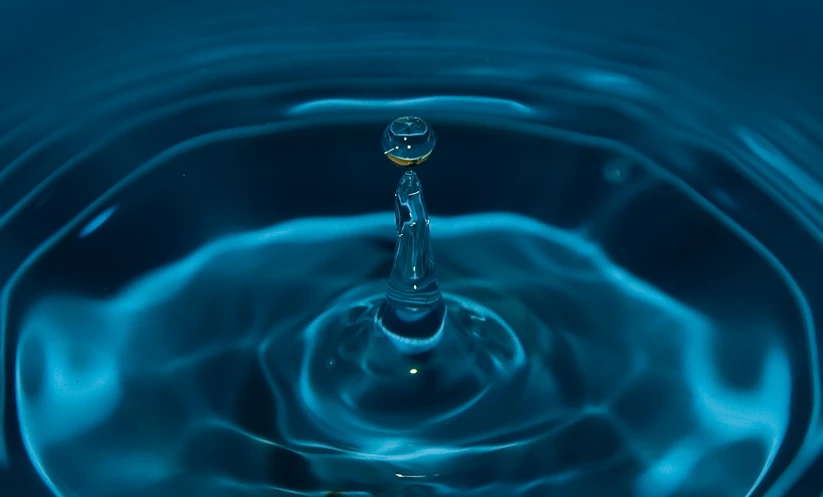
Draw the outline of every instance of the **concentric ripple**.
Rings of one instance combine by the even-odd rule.
[[[354,293],[337,302],[304,332],[302,350],[294,350],[278,335],[265,345],[262,354],[263,366],[276,391],[288,390],[282,379],[291,377],[294,371],[299,371],[299,388],[281,400],[281,405],[294,407],[291,423],[282,428],[289,438],[302,446],[328,448],[353,447],[363,459],[391,461],[413,459],[408,451],[426,453],[432,450],[458,452],[466,443],[454,444],[450,439],[461,436],[460,425],[483,423],[472,430],[493,438],[498,432],[509,430],[494,413],[494,389],[511,385],[526,366],[524,350],[513,330],[499,317],[479,304],[455,297],[448,298],[449,312],[446,325],[447,335],[439,347],[424,355],[410,356],[399,353],[379,327],[377,319],[382,296],[353,301]],[[441,444],[454,445],[451,449],[427,446],[429,436],[439,439]],[[308,415],[314,423],[306,424],[303,418]]]
[[[26,314],[17,352],[17,403],[26,445],[42,476],[59,495],[178,495],[313,495],[334,491],[344,495],[642,495],[745,495],[771,463],[786,433],[792,389],[788,358],[779,341],[766,341],[759,381],[745,388],[728,384],[708,357],[716,357],[714,341],[723,331],[709,318],[635,278],[610,261],[600,249],[575,233],[553,229],[525,217],[492,214],[432,220],[437,253],[450,308],[458,320],[461,306],[482,306],[497,326],[483,326],[489,336],[449,336],[432,355],[414,360],[397,356],[368,323],[376,286],[363,285],[390,266],[392,253],[380,239],[391,239],[393,218],[390,214],[294,221],[265,230],[220,239],[172,265],[149,275],[110,299],[98,300],[65,295],[42,300]]]
[[[821,74],[818,69],[821,9],[813,1],[749,4],[700,0],[662,6],[648,1],[507,2],[505,9],[472,2],[374,3],[367,8],[307,0],[298,7],[272,2],[91,2],[78,1],[44,10],[18,1],[0,8],[0,64],[9,76],[0,81],[0,359],[0,490],[36,496],[40,476],[56,495],[109,496],[366,495],[703,496],[809,497],[823,491],[820,349],[823,258]],[[307,216],[360,214],[384,209],[379,173],[369,164],[373,135],[355,132],[408,112],[474,135],[443,140],[444,149],[436,212],[517,211],[569,232],[518,217],[493,215],[437,220],[438,258],[451,309],[472,308],[497,330],[485,337],[450,336],[444,352],[413,363],[384,351],[367,326],[391,256],[383,244],[390,216],[303,220],[233,237],[224,234]],[[698,226],[673,217],[664,199],[630,210],[631,199],[665,182],[666,199],[682,195],[746,243],[775,275],[749,270]],[[109,296],[136,275],[188,253],[183,259]],[[481,195],[463,181],[481,168],[487,174],[477,183],[495,194]],[[142,214],[115,242],[99,235]],[[42,262],[86,252],[96,264]],[[291,158],[281,140],[310,134]],[[770,283],[757,301],[740,289]],[[221,162],[232,174],[208,176],[206,169]],[[250,153],[251,136],[271,142]],[[337,325],[362,329],[344,337]],[[784,314],[758,312],[772,304]],[[140,257],[119,249],[140,246]],[[687,290],[678,283],[703,281]]]

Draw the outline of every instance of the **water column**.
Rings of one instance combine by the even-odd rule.
[[[446,307],[439,287],[433,253],[431,246],[429,220],[420,179],[412,168],[426,160],[432,153],[436,140],[435,134],[426,122],[416,117],[401,117],[392,122],[386,129],[383,136],[384,153],[393,163],[406,170],[398,183],[395,195],[396,249],[385,302],[380,311],[378,320],[385,334],[400,352],[413,355],[429,351],[439,343],[443,335]]]

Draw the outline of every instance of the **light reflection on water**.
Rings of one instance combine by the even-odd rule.
[[[736,345],[730,356],[713,350],[722,328],[613,266],[593,244],[526,219],[503,215],[485,215],[435,222],[445,281],[460,294],[477,291],[481,280],[496,297],[490,303],[517,328],[529,359],[507,374],[484,379],[479,396],[456,408],[446,378],[478,373],[454,354],[419,365],[420,375],[442,368],[419,393],[419,376],[391,381],[361,361],[370,353],[350,344],[362,338],[341,335],[348,328],[328,325],[326,316],[300,333],[304,323],[324,312],[348,314],[364,291],[350,292],[392,259],[374,240],[393,233],[391,216],[300,221],[215,242],[180,263],[147,277],[109,302],[63,296],[41,302],[24,321],[17,358],[18,405],[27,446],[43,475],[82,495],[109,495],[114,484],[123,492],[163,494],[207,488],[215,475],[201,474],[208,467],[234,485],[265,483],[270,490],[300,491],[282,484],[271,468],[299,454],[323,485],[340,485],[354,490],[396,488],[396,473],[426,475],[432,480],[417,483],[445,495],[527,495],[532,491],[553,491],[565,495],[605,492],[626,495],[670,495],[679,488],[722,489],[727,496],[743,493],[774,457],[787,429],[791,376],[786,353],[769,327],[751,329],[749,339],[765,348]],[[725,384],[713,363],[738,360],[745,354],[762,355],[750,388],[737,389]],[[273,411],[260,399],[237,397],[248,383],[269,383],[253,397],[274,396]],[[739,462],[709,477],[697,467],[722,464],[727,457]],[[98,467],[124,460],[92,480],[78,465]],[[262,414],[263,433],[244,426]],[[575,457],[579,443],[591,446]],[[162,434],[181,433],[173,441]],[[126,462],[140,453],[142,462]],[[397,363],[400,374],[410,369]]]
[[[53,488],[102,496],[156,482],[158,492],[192,491],[214,495],[265,493],[274,486],[289,492],[422,492],[530,495],[545,491],[595,491],[572,486],[574,468],[607,472],[591,485],[610,484],[613,495],[674,495],[688,491],[722,495],[786,495],[805,474],[799,492],[823,490],[813,475],[822,445],[817,332],[821,185],[820,117],[814,49],[822,41],[809,26],[813,7],[782,9],[697,4],[678,10],[630,3],[618,9],[594,2],[576,8],[488,9],[457,4],[334,9],[318,3],[286,11],[245,3],[227,17],[208,4],[180,18],[176,5],[153,9],[103,6],[70,24],[57,11],[40,21],[56,41],[68,31],[82,33],[62,51],[36,51],[50,41],[24,35],[25,6],[7,16],[2,38],[31,39],[30,51],[0,55],[18,77],[4,82],[0,118],[0,272],[7,283],[3,295],[4,375],[17,371],[17,385],[3,381],[5,434],[0,459],[11,470],[33,463]],[[276,256],[281,239],[230,234],[297,218],[354,214],[333,222],[354,231],[359,257],[340,265],[351,270],[330,282],[316,262],[331,257],[314,237],[323,221],[293,221],[292,243],[307,246],[288,260],[328,294],[293,303],[306,313],[289,325],[301,330],[327,307],[353,305],[338,293],[383,282],[376,266],[391,251],[362,248],[386,236],[378,217],[357,217],[384,210],[381,157],[372,158],[368,133],[351,133],[349,142],[329,138],[332,127],[365,129],[410,112],[457,129],[507,130],[504,138],[450,135],[463,151],[438,158],[427,186],[444,185],[438,204],[453,215],[505,210],[529,216],[505,218],[511,227],[574,232],[580,241],[564,245],[566,253],[603,253],[589,275],[611,290],[604,302],[643,295],[653,303],[628,315],[624,327],[640,334],[671,318],[671,357],[662,352],[647,384],[638,379],[636,404],[661,399],[658,415],[631,431],[639,411],[611,412],[620,389],[606,382],[610,403],[540,391],[546,410],[523,411],[522,416],[556,416],[562,426],[598,419],[589,431],[616,434],[614,458],[593,463],[608,450],[592,441],[574,463],[583,436],[556,427],[529,434],[512,431],[498,443],[527,448],[507,462],[473,455],[470,445],[523,419],[517,415],[472,420],[436,437],[421,427],[390,432],[346,429],[330,440],[313,431],[295,390],[260,382],[256,396],[277,394],[265,432],[247,429],[236,411],[214,412],[212,395],[225,411],[250,377],[251,351],[276,340],[269,329],[276,319],[254,290],[257,282],[288,275],[259,262]],[[103,238],[125,266],[140,258],[104,231],[125,222],[140,230],[133,185],[156,183],[159,170],[186,163],[199,150],[212,150],[214,161],[258,162],[235,145],[250,137],[307,136],[319,129],[316,145],[280,159],[317,172],[284,171],[266,180],[289,184],[254,223],[233,225],[204,199],[185,192],[194,177],[216,206],[244,203],[192,163],[180,171],[176,215],[191,221],[183,231],[164,232],[179,248],[121,276],[104,297],[83,291],[98,274],[49,276],[36,269],[78,236],[92,245]],[[564,256],[550,242],[523,241],[527,230],[511,235],[508,247],[490,242],[489,225],[473,217],[441,220],[439,260],[456,253],[485,257],[482,275],[451,274],[457,296],[480,287],[506,288],[515,269],[545,276],[544,285],[582,277],[549,268]],[[760,262],[724,268],[712,262],[727,250],[716,240],[698,242],[701,227],[677,234],[653,213],[676,209],[651,193],[661,185],[735,236],[738,258]],[[591,319],[570,327],[593,333],[584,347],[553,327],[547,332],[578,353],[534,364],[518,385],[590,380],[597,368],[578,366],[559,374],[552,369],[599,349],[608,334],[596,308]],[[238,285],[245,299],[243,319],[265,312],[253,325],[230,327],[237,314],[222,318],[223,334],[206,341],[209,325],[187,326],[202,302],[231,300]],[[180,304],[148,319],[137,278],[173,262],[152,286]],[[498,305],[535,315],[552,310],[532,284]],[[375,456],[376,432],[419,447],[388,463]],[[206,387],[190,378],[215,374],[196,354],[219,344],[228,357]],[[190,262],[218,246],[245,257],[233,267]],[[689,288],[679,284],[688,256],[703,262],[690,270],[719,283]],[[126,348],[127,327],[157,320],[138,352]],[[616,331],[629,357],[650,348],[657,340]],[[589,196],[572,189],[577,169],[602,170]],[[191,374],[151,379],[145,368],[188,362]],[[565,288],[549,301],[580,305],[600,292]],[[200,452],[190,454],[164,443],[171,433],[186,433]],[[317,199],[310,210],[298,197],[352,186],[358,193]],[[293,353],[275,361],[285,376],[302,368],[299,343]],[[281,451],[301,455],[288,479],[275,469]],[[439,481],[396,484],[397,475],[433,474],[436,465]],[[517,403],[511,391],[491,389],[490,399],[502,405]],[[185,329],[192,337],[176,345],[160,329]],[[178,287],[196,275],[204,281],[196,296]],[[591,362],[599,368],[621,364],[614,351]],[[33,480],[2,475],[0,485],[29,486]],[[597,163],[587,149],[609,150],[614,158]],[[658,375],[679,385],[653,394]],[[126,430],[141,427],[141,443],[130,447]],[[580,210],[574,221],[562,222],[557,209]],[[744,287],[768,280],[756,300]],[[531,137],[526,148],[509,145],[516,134]],[[766,311],[769,291],[781,312]],[[215,272],[233,283],[217,290]],[[545,195],[521,196],[526,184]],[[457,246],[476,235],[477,249]],[[457,462],[461,469],[450,475],[442,467]],[[142,425],[145,408],[157,424]],[[169,384],[156,396],[152,381]],[[243,269],[245,260],[257,260],[261,267]],[[122,307],[136,291],[140,302]],[[730,19],[717,29],[710,19]],[[98,444],[120,439],[118,448]],[[279,168],[274,151],[268,167]],[[510,189],[489,194],[503,182]]]

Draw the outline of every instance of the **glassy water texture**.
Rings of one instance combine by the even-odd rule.
[[[712,30],[704,5],[651,12],[638,1],[610,12],[611,22],[557,8],[467,9],[455,2],[404,12],[390,7],[275,9],[243,3],[230,17],[211,4],[177,17],[175,8],[103,7],[76,27],[89,26],[66,53],[31,56],[37,65],[3,55],[20,73],[3,87],[10,105],[0,116],[0,273],[2,277],[3,435],[0,439],[0,488],[12,495],[107,496],[615,496],[663,497],[812,496],[823,492],[823,431],[820,418],[819,315],[821,308],[819,99],[809,89],[821,76],[794,60],[813,60],[799,8],[794,13],[797,49],[781,58],[757,51],[763,73],[754,78],[745,41],[771,34],[784,20],[764,6],[762,13],[717,6],[713,19],[736,14],[725,30]],[[415,153],[386,148],[385,124],[403,115],[422,115],[437,131],[437,149]],[[63,63],[75,68],[50,82],[37,74]]]
[[[595,246],[575,235],[514,215],[485,214],[433,222],[447,296],[484,302],[517,333],[452,338],[427,359],[399,355],[367,326],[353,332],[348,324],[369,313],[369,298],[384,291],[384,281],[372,282],[392,261],[378,241],[393,230],[386,215],[291,222],[268,230],[224,239],[144,279],[108,301],[63,296],[41,301],[24,322],[17,357],[18,406],[29,451],[47,476],[82,495],[102,495],[123,484],[136,495],[238,492],[250,483],[247,492],[330,490],[400,494],[414,486],[447,495],[582,495],[670,495],[677,487],[724,488],[723,495],[741,495],[775,454],[786,431],[791,373],[785,351],[765,331],[754,332],[765,348],[756,381],[746,389],[731,386],[711,360],[718,324],[622,271]]]

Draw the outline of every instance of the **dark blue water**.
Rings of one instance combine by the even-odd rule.
[[[778,5],[706,2],[446,2],[330,4],[319,0],[286,6],[248,2],[5,3],[0,9],[0,313],[1,377],[0,494],[12,496],[312,496],[811,497],[823,494],[820,345],[823,304],[823,141],[820,6],[799,0]],[[403,173],[385,158],[380,140],[388,123],[401,115],[422,115],[438,133],[435,152],[415,170],[424,186],[437,288],[428,295],[446,308],[436,345],[412,352],[386,330],[386,301],[399,241],[393,194]]]

